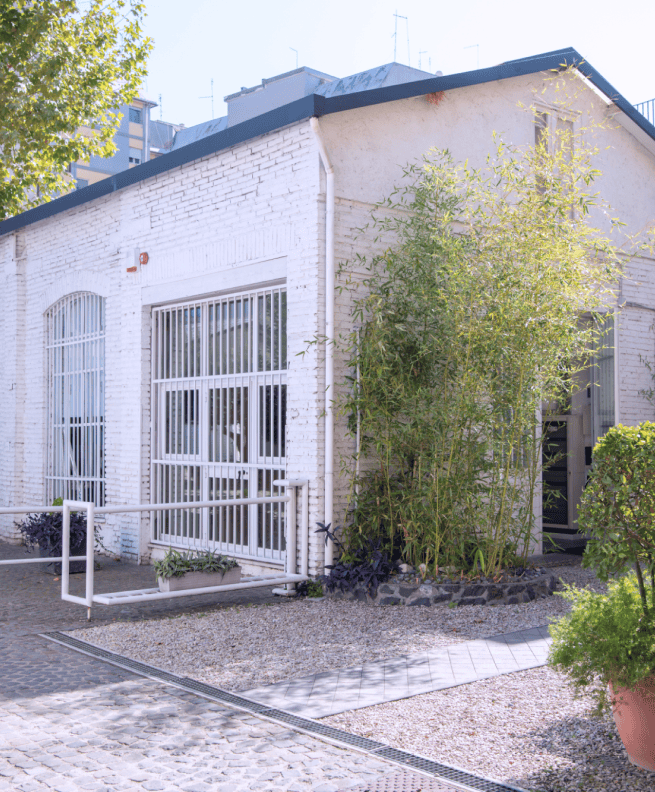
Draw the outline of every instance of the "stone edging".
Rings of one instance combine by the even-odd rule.
[[[556,578],[551,574],[546,573],[540,576],[528,579],[503,583],[464,582],[444,583],[425,583],[415,584],[389,581],[380,585],[374,597],[362,588],[351,592],[336,591],[325,595],[331,598],[358,601],[374,605],[391,605],[428,606],[452,602],[458,605],[513,604],[526,602],[552,595],[557,586]]]

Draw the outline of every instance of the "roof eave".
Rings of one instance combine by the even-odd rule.
[[[11,232],[176,168],[297,122],[338,112],[460,88],[548,71],[555,71],[574,66],[599,90],[623,112],[649,139],[655,142],[655,127],[638,111],[573,48],[569,48],[504,63],[488,68],[452,75],[443,76],[327,98],[315,93],[191,143],[147,162],[0,222],[0,236]]]

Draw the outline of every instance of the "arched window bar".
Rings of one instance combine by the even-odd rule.
[[[105,350],[105,299],[95,294],[78,292],[68,295],[57,302],[46,312],[47,432],[46,500],[50,503],[56,498],[86,501],[102,506],[105,500],[104,429],[105,376],[104,368]]]

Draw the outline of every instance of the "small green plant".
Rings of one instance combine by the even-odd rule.
[[[163,559],[154,562],[154,568],[156,576],[163,579],[182,576],[188,572],[225,572],[237,566],[238,562],[236,560],[211,551],[197,551],[181,552],[170,547]]]
[[[320,598],[324,596],[323,586],[319,581],[313,580],[306,580],[308,581],[303,581],[297,584],[296,588],[297,596],[311,598]]]
[[[586,589],[578,590],[570,586],[559,595],[573,603],[572,612],[550,627],[553,642],[548,663],[567,674],[577,689],[590,691],[596,700],[598,714],[608,706],[607,686],[611,682],[615,688],[634,688],[638,683],[652,674],[655,669],[655,637],[652,624],[645,619],[636,575],[632,573],[609,583],[607,595]]]

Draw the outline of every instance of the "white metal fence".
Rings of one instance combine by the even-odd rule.
[[[63,513],[62,528],[62,556],[13,560],[0,560],[0,566],[30,563],[45,563],[62,562],[61,596],[63,600],[87,606],[89,619],[93,604],[114,605],[213,593],[230,590],[274,586],[289,586],[308,578],[308,482],[303,480],[279,480],[272,482],[276,487],[286,487],[286,494],[273,497],[202,501],[195,503],[195,509],[215,509],[252,506],[270,508],[276,505],[286,505],[287,518],[285,537],[286,551],[284,571],[257,576],[246,576],[237,584],[161,593],[158,589],[145,589],[95,594],[94,589],[94,553],[95,537],[93,527],[96,515],[150,512],[156,514],[186,510],[187,503],[147,504],[96,507],[92,502],[85,502],[65,500],[63,506],[21,506],[0,508],[0,514],[23,514],[53,512]],[[70,511],[86,511],[87,529],[86,556],[70,556]],[[85,596],[81,597],[69,594],[69,565],[71,560],[86,560]],[[297,497],[297,488],[301,488],[300,564],[298,564]]]

